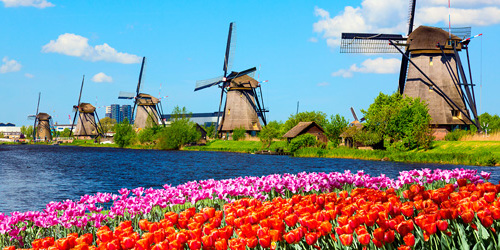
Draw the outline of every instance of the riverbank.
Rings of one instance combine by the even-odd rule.
[[[487,166],[500,166],[500,141],[434,141],[430,150],[416,150],[405,152],[399,152],[383,150],[364,150],[341,147],[324,149],[316,148],[308,148],[300,149],[292,155],[296,157],[317,157],[340,158],[382,161],[392,161],[399,162],[451,164],[464,165]],[[215,141],[205,146],[194,146],[182,148],[184,150],[207,151],[222,151],[231,152],[254,153],[262,149],[262,143],[257,141]],[[286,141],[277,141],[272,143],[270,150],[286,148],[287,145]]]

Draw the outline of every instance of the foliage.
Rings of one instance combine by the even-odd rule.
[[[314,135],[306,133],[307,134],[302,134],[291,140],[289,148],[291,152],[294,152],[301,148],[310,147],[312,147],[316,145],[316,138]]]
[[[215,124],[213,123],[209,126],[204,126],[204,128],[207,134],[207,137],[212,138],[214,137],[215,129]]]
[[[136,134],[132,126],[129,122],[127,118],[124,121],[115,125],[115,130],[114,141],[118,146],[122,148],[128,146],[132,144],[136,136]]]
[[[162,129],[162,127],[153,121],[152,116],[148,116],[147,120],[146,121],[146,127],[140,131],[137,135],[139,140],[141,144],[151,143],[155,140],[157,139],[159,133]]]
[[[233,140],[237,141],[245,139],[246,135],[246,130],[244,128],[240,127],[241,128],[236,128],[233,130],[232,137]]]
[[[105,118],[99,120],[100,125],[101,129],[101,131],[99,131],[103,134],[107,134],[106,133],[115,131],[115,126],[117,123],[116,119],[113,119],[109,117],[105,117]]]
[[[500,131],[500,117],[497,115],[493,115],[493,116],[488,113],[483,113],[478,117],[479,119],[480,125],[483,131],[487,131],[488,135],[490,133],[494,133]]]
[[[272,145],[273,140],[280,137],[280,129],[283,123],[275,121],[270,121],[267,125],[263,127],[258,136],[260,140],[262,143],[262,147],[264,148],[268,148]]]
[[[191,113],[189,113],[184,106],[181,110],[177,105],[172,112],[173,115],[170,121],[170,125],[166,127],[159,132],[158,138],[159,140],[158,147],[163,150],[175,150],[180,148],[184,145],[197,142],[201,138],[201,134],[197,131],[195,123],[190,120]]]
[[[446,134],[446,135],[444,139],[447,141],[458,141],[465,136],[471,133],[469,131],[463,130],[458,129],[453,131]]]
[[[404,97],[398,93],[389,96],[382,93],[381,92],[367,111],[362,110],[366,118],[365,129],[371,133],[375,133],[379,135],[380,140],[384,139],[388,141],[387,145],[391,148],[404,151],[422,147],[423,148],[429,148],[432,139],[431,131],[429,126],[431,118],[428,112],[427,104],[426,104],[418,98]],[[377,138],[374,136],[369,136],[373,139]]]
[[[365,130],[361,129],[362,130],[359,130],[354,134],[353,139],[354,142],[358,142],[364,145],[368,146],[372,146],[382,141],[382,139],[381,135],[375,132],[369,130]]]
[[[4,138],[4,134],[0,132],[0,138]]]
[[[306,112],[301,112],[294,115],[290,115],[290,116],[281,129],[281,136],[283,135],[298,124],[300,122],[309,122],[313,121],[323,128],[325,128],[328,122],[326,114],[320,111],[304,111]]]
[[[20,129],[22,134],[27,138],[32,138],[33,134],[33,126],[31,125],[27,127],[23,125]]]
[[[342,116],[338,114],[334,115],[336,116],[332,115],[330,117],[330,122],[326,123],[324,128],[327,138],[332,142],[334,146],[338,146],[341,140],[340,136],[348,127],[349,122]]]
[[[69,128],[65,128],[64,130],[60,132],[58,136],[61,137],[69,137],[70,135],[71,130]]]

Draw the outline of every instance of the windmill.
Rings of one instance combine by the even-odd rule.
[[[359,124],[364,121],[365,121],[365,117],[362,117],[361,120],[358,120],[358,118],[352,106],[350,109],[354,119],[354,121],[350,124],[354,125]]]
[[[269,111],[264,108],[262,95],[261,84],[252,77],[256,70],[255,67],[239,72],[231,71],[236,32],[235,23],[231,22],[229,28],[223,67],[223,74],[222,76],[206,80],[197,81],[194,91],[196,91],[217,85],[221,90],[220,100],[215,135],[220,132],[225,133],[231,133],[234,129],[243,128],[248,132],[255,131],[260,131],[262,128],[259,118],[260,117],[265,126],[267,123],[265,113]],[[226,96],[223,113],[221,113],[221,109],[224,98],[224,93]]]
[[[351,33],[342,33],[341,42],[341,53],[400,53],[402,57],[398,88],[398,93],[412,97],[418,97],[427,102],[432,125],[439,129],[453,130],[457,128],[467,128],[471,125],[475,126],[481,131],[478,121],[478,117],[469,60],[468,45],[471,39],[463,39],[470,36],[470,27],[449,29],[446,31],[440,28],[424,26],[413,29],[416,0],[411,0],[410,4],[408,33],[406,38],[399,34]],[[467,77],[458,51],[466,51],[469,73]]]
[[[33,131],[33,139],[35,140],[39,139],[37,140],[51,141],[53,137],[52,136],[52,132],[51,128],[52,120],[50,115],[46,113],[39,113],[39,106],[40,102],[41,92],[39,92],[38,102],[37,103],[37,107],[35,115],[31,115],[27,117],[29,118],[27,119],[34,120]]]
[[[153,123],[157,125],[160,120],[163,125],[163,121],[160,116],[162,112],[162,108],[160,100],[157,98],[148,94],[140,93],[140,89],[141,87],[144,67],[146,58],[143,56],[137,87],[135,93],[126,92],[120,91],[118,99],[134,99],[134,105],[132,111],[132,117],[134,117],[134,113],[135,111],[134,127],[142,129],[146,127],[147,121],[149,117]],[[136,105],[138,110],[135,112]]]
[[[70,137],[73,132],[73,127],[78,114],[78,121],[76,126],[76,130],[74,134],[77,138],[82,139],[87,139],[96,138],[102,136],[101,131],[102,131],[97,114],[95,107],[89,103],[84,103],[80,102],[84,83],[84,76],[83,76],[81,85],[80,92],[77,104],[72,107],[75,113],[71,128]],[[98,120],[96,123],[96,116]]]

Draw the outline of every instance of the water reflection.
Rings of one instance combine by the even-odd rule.
[[[93,148],[62,146],[24,145],[0,145],[0,212],[7,213],[15,211],[42,210],[49,201],[59,201],[67,199],[75,200],[86,194],[93,194],[97,192],[109,192],[116,193],[121,188],[151,187],[160,189],[164,184],[177,185],[193,180],[234,178],[240,176],[259,176],[273,174],[308,172],[328,172],[350,170],[354,172],[362,170],[371,175],[385,174],[393,178],[397,176],[399,171],[424,168],[434,168],[449,169],[458,167],[475,169],[492,172],[492,181],[497,183],[500,178],[500,172],[498,168],[429,164],[414,164],[344,159],[310,158],[294,158],[286,156],[253,155],[236,153],[135,150],[108,148]]]

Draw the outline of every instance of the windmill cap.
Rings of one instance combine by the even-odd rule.
[[[92,105],[89,103],[80,103],[79,107],[79,111],[81,112],[88,113],[92,113],[94,112],[96,108]]]
[[[47,120],[51,119],[51,116],[49,114],[45,113],[37,113],[39,114],[35,117],[39,120]]]
[[[450,40],[450,36],[448,32],[440,28],[433,27],[427,26],[420,26],[416,29],[409,35],[408,40],[409,46],[408,50],[441,50],[436,47],[438,43],[442,45],[446,45],[449,39]],[[458,36],[451,34],[451,40],[460,41],[462,40]]]
[[[256,88],[258,85],[258,81],[257,81],[253,78],[247,75],[243,75],[235,78],[231,80],[231,84],[230,87],[249,87]]]
[[[140,105],[148,105],[155,104],[159,103],[159,99],[148,94],[142,93],[141,92],[138,96],[137,103]]]

